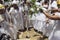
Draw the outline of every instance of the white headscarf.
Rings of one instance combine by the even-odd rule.
[[[58,8],[57,3],[56,1],[53,1],[51,7],[58,9],[56,8]]]

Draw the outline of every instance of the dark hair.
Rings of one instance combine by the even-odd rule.
[[[44,0],[44,2],[45,4],[49,3],[49,0]]]

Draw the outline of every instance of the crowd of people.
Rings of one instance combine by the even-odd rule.
[[[19,0],[13,0],[10,4],[6,4],[1,0],[0,1],[0,36],[1,36],[1,34],[2,32],[4,36],[5,35],[10,36],[8,37],[12,39],[10,40],[17,40],[17,33],[21,31],[24,31],[25,29],[29,30],[31,27],[40,32],[42,32],[42,34],[48,37],[48,40],[60,40],[60,35],[59,37],[60,33],[60,13],[59,15],[60,11],[60,0],[34,0],[36,1],[32,0],[34,1],[32,3],[31,0],[22,0],[20,3]],[[1,40],[6,40],[4,39],[3,38],[3,37],[0,37],[0,39]],[[37,9],[36,7],[37,5]],[[34,10],[35,10],[35,11],[34,12]],[[30,16],[31,16],[31,17],[30,18]]]

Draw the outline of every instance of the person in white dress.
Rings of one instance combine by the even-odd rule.
[[[9,13],[12,19],[11,22],[12,20],[13,25],[15,25],[18,31],[19,30],[24,30],[23,23],[22,11],[20,10],[24,7],[19,7],[16,2],[17,1],[13,1],[12,4],[13,6],[10,8]]]
[[[12,30],[14,34],[14,38],[15,40],[17,36],[17,32],[20,30],[24,30],[23,23],[22,15],[21,10],[17,4],[15,0],[12,2],[12,7],[10,8],[9,13],[11,20],[10,18],[10,22],[13,26],[11,30]]]
[[[50,36],[51,33],[54,27],[56,22],[54,22],[56,21],[48,18],[47,22],[48,22],[46,26],[46,36]],[[57,5],[56,1],[53,1],[50,5],[50,7],[49,5],[50,9],[48,7],[48,10],[52,11],[48,13],[52,14],[50,15],[53,15],[58,12],[54,11],[51,10],[52,9],[57,9],[58,8]]]
[[[6,20],[10,20],[7,18],[9,18],[8,14],[6,12],[4,5],[0,4],[0,32],[4,33],[5,34],[10,35],[11,38],[14,39],[13,34],[14,31],[10,30],[12,29],[12,25],[10,25],[10,23]]]
[[[46,29],[47,25],[47,17],[44,15],[45,16],[41,15],[42,17],[39,19],[45,20],[43,21],[45,22],[41,21],[42,22],[42,26],[44,26],[40,29],[43,29],[43,35],[45,35],[46,36],[47,31],[46,33],[47,29],[46,31],[47,27]],[[43,9],[47,11],[48,7],[48,1],[45,0],[42,4],[43,8]],[[43,13],[43,12],[42,11],[42,13]],[[43,18],[44,19],[42,19],[42,18]]]
[[[56,20],[56,27],[55,25],[53,32],[52,30],[52,35],[49,36],[51,37],[47,40],[60,40],[60,35],[59,37],[60,33],[60,9],[54,9],[52,10],[59,12],[54,15],[52,15],[45,11],[43,11],[44,13],[49,19]]]
[[[46,17],[43,13],[42,11],[37,12],[39,13],[33,14],[32,18],[33,22],[33,25],[34,29],[38,31],[39,32],[43,32],[44,35],[45,33],[45,29],[46,21]],[[38,2],[36,2],[36,6],[37,4],[38,6],[42,4]]]

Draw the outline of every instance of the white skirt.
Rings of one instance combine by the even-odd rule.
[[[53,30],[50,35],[48,39],[51,40],[60,40],[60,21],[58,21],[54,27]]]
[[[34,29],[39,30],[37,31],[45,32],[45,28],[46,22],[38,20],[35,20],[33,23]]]
[[[52,32],[49,38],[49,40],[60,40],[60,30],[56,30]]]
[[[53,20],[49,20],[49,22],[50,23],[46,24],[46,30],[45,28],[46,32],[45,35],[48,36],[50,35],[55,25],[55,21]]]

